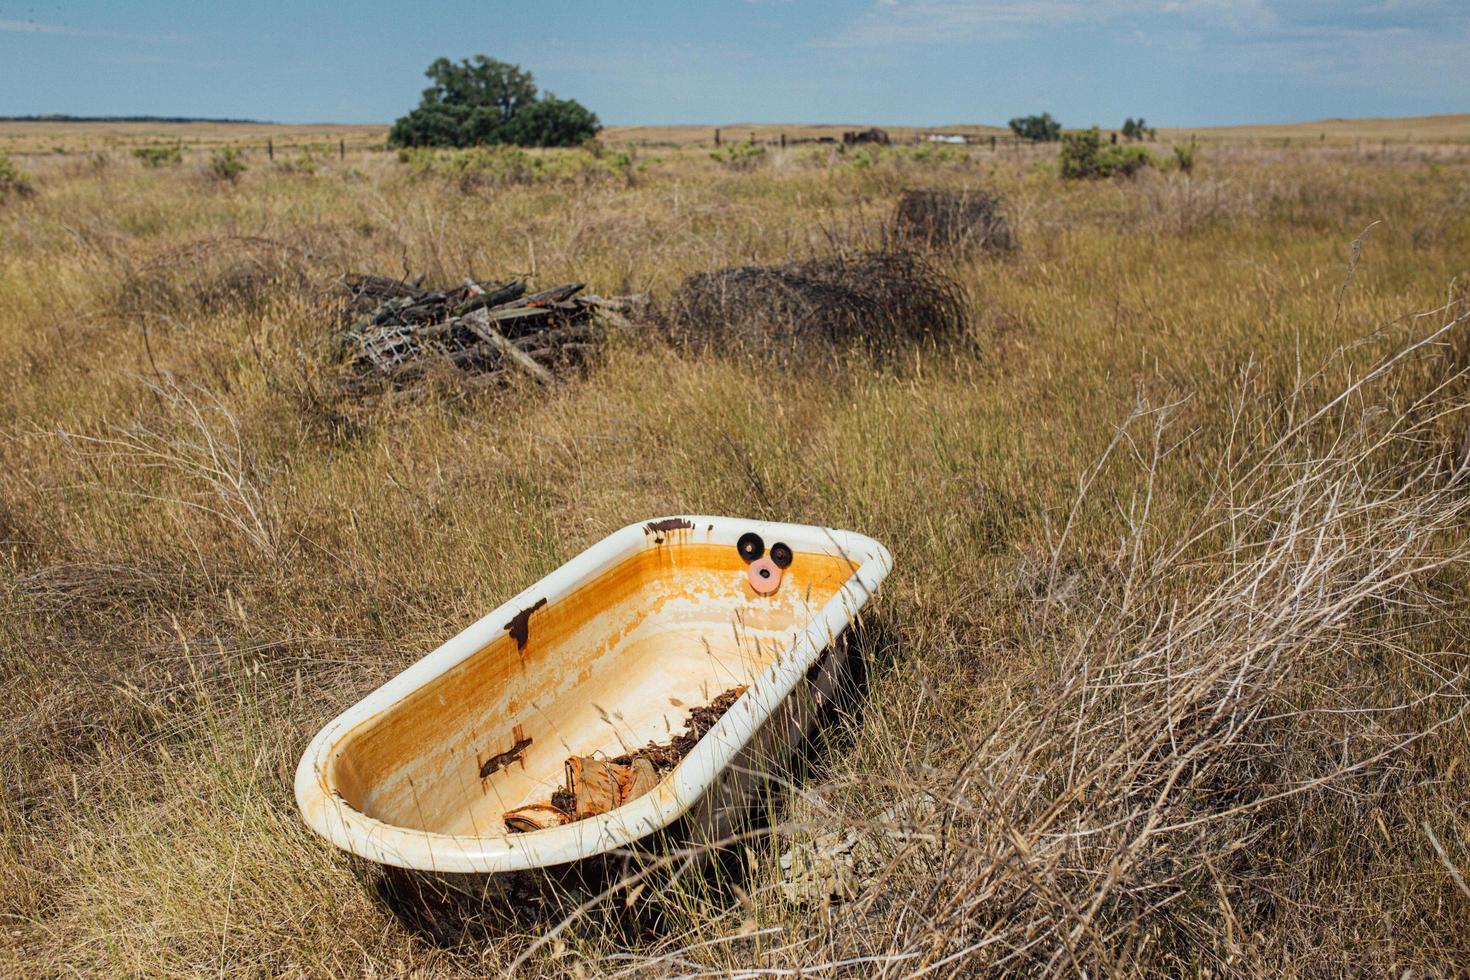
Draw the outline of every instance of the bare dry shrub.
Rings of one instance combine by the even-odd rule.
[[[793,900],[777,873],[755,874],[746,899],[713,931],[707,919],[646,950],[601,964],[612,974],[861,970],[870,975],[1010,973],[1087,975],[1401,970],[1407,965],[1436,969],[1470,954],[1461,882],[1468,847],[1451,815],[1468,782],[1442,752],[1461,738],[1470,704],[1470,658],[1442,647],[1463,607],[1469,471],[1446,429],[1464,430],[1465,375],[1445,375],[1441,347],[1470,320],[1464,315],[1394,354],[1329,399],[1318,395],[1324,378],[1307,378],[1286,398],[1255,374],[1243,380],[1226,453],[1206,463],[1214,474],[1187,527],[1156,528],[1153,506],[1170,491],[1157,481],[1168,457],[1194,453],[1200,433],[1176,431],[1177,404],[1139,408],[1122,426],[1082,488],[1038,576],[1037,605],[1015,639],[1050,654],[957,717],[922,720],[924,739],[908,733],[862,750],[827,783],[803,793],[789,820],[770,831],[786,840],[842,840],[849,865],[821,901]],[[1115,552],[1091,555],[1079,574],[1072,526],[1098,473],[1112,464],[1136,466],[1135,493],[1117,504],[1122,530]],[[1373,904],[1420,908],[1439,945],[1406,947],[1407,962],[1350,960],[1352,918]],[[959,651],[934,673],[963,678],[972,659]],[[1364,875],[1375,863],[1418,871],[1405,877]],[[1443,813],[1439,831],[1415,817]]]
[[[972,188],[958,191],[936,190],[911,190],[904,192],[897,205],[893,221],[894,232],[899,239],[929,249],[964,255],[976,252],[1006,253],[1015,250],[1017,243],[1005,211],[1005,202],[997,195],[985,190]]]
[[[830,257],[779,265],[733,267],[692,275],[676,291],[666,316],[672,335],[695,349],[744,353],[780,361],[827,357],[859,346],[882,356],[910,344],[950,340],[964,333],[967,314],[965,296],[957,283],[922,256],[908,251],[888,250]]]
[[[201,238],[156,254],[124,276],[113,305],[124,313],[132,315],[259,311],[273,301],[327,293],[329,286],[315,271],[318,267],[339,262],[347,249],[340,233],[331,227],[312,227],[298,230],[290,240],[248,235],[226,235]]]
[[[7,154],[0,153],[0,203],[11,197],[19,198],[30,197],[35,193],[34,185],[31,176],[19,168]]]
[[[236,535],[262,556],[274,562],[283,555],[284,537],[277,508],[261,487],[264,475],[233,410],[217,395],[204,388],[165,380],[149,386],[166,412],[166,425],[138,421],[125,425],[110,424],[97,433],[59,432],[65,445],[96,472],[111,471],[125,478],[121,484],[110,481],[98,486],[100,491],[153,504],[188,537],[192,528],[186,515],[202,515],[226,533]],[[143,482],[141,474],[157,474],[157,482]]]
[[[1203,231],[1217,224],[1258,220],[1262,202],[1250,188],[1238,181],[1212,177],[1197,177],[1171,173],[1152,175],[1136,183],[1130,224],[1158,233],[1186,236]]]

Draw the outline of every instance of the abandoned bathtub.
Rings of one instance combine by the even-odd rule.
[[[888,574],[892,560],[883,545],[861,534],[818,527],[714,517],[670,517],[618,530],[475,623],[327,724],[309,745],[297,769],[294,792],[307,824],[336,846],[383,865],[444,875],[482,875],[572,864],[625,847],[674,824],[713,841],[739,825],[763,774],[797,748],[846,669],[847,645],[837,642]],[[507,828],[507,812],[546,809],[570,774],[571,760],[613,759],[682,731],[693,708],[721,698],[729,705],[686,755],[637,796],[600,813],[520,833]]]

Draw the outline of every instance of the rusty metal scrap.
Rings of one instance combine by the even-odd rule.
[[[513,833],[523,833],[562,825],[611,811],[654,790],[662,778],[672,771],[745,691],[744,685],[726,691],[707,704],[691,709],[684,730],[665,743],[653,743],[618,757],[570,756],[564,763],[564,785],[556,790],[549,802],[535,802],[507,811],[504,820],[507,830]]]
[[[624,315],[637,298],[605,298],[581,293],[585,284],[573,282],[530,293],[524,279],[487,280],[465,279],[461,285],[438,290],[423,288],[420,279],[401,279],[372,275],[350,275],[338,280],[348,294],[344,315],[346,326],[340,337],[344,354],[354,368],[355,382],[381,378],[398,384],[413,381],[436,362],[445,363],[462,372],[487,381],[521,375],[545,384],[551,383],[559,370],[576,361],[603,339],[608,329],[627,329],[629,322]]]

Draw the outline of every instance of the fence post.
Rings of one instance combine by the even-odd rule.
[[[780,135],[780,147],[785,150],[787,141],[786,139],[786,135],[783,131]]]
[[[345,139],[339,139],[339,160],[345,161]]]
[[[719,128],[714,129],[714,143],[716,147],[721,146],[721,132]]]
[[[269,138],[267,144],[268,160],[273,162],[274,158],[273,149],[273,141]]]

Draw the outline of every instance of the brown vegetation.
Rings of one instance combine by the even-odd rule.
[[[1004,202],[995,195],[980,189],[965,189],[960,191],[914,190],[905,192],[898,201],[894,219],[894,231],[899,238],[932,250],[951,251],[962,255],[977,251],[1003,253],[1011,251],[1018,246],[1004,211]]]
[[[1051,149],[791,148],[736,172],[691,149],[640,157],[636,181],[588,170],[571,154],[522,183],[485,191],[363,150],[308,171],[269,168],[256,152],[234,186],[203,180],[195,148],[178,168],[26,157],[34,193],[0,205],[0,942],[4,975],[264,973],[465,975],[854,974],[1460,974],[1470,967],[1470,727],[1466,723],[1465,300],[1470,152],[1458,144],[1351,145],[1204,147],[1192,176],[1146,172],[1126,184],[1058,181]],[[322,722],[506,597],[627,521],[693,511],[853,527],[888,544],[898,563],[857,639],[869,686],[790,782],[774,786],[762,822],[717,851],[671,849],[524,915],[446,905],[411,926],[383,899],[393,878],[346,859],[303,828],[290,793],[294,763]],[[646,331],[613,337],[585,375],[473,391],[455,374],[357,395],[345,391],[323,302],[349,267],[455,283],[468,271],[526,276],[533,289],[575,280],[604,295],[645,292],[666,309],[690,276],[710,284],[686,348]],[[968,343],[927,343],[959,332],[948,287],[937,316],[897,314],[855,276],[907,188],[1000,193],[1023,248],[1007,261],[937,254],[935,270],[963,290]],[[790,342],[787,371],[720,353],[724,339]],[[886,357],[831,357],[875,332]],[[808,307],[804,283],[835,267],[840,275]],[[835,297],[842,314],[801,332],[795,327]]]
[[[895,355],[906,346],[950,340],[964,334],[967,312],[961,287],[948,275],[917,252],[890,250],[844,254],[781,265],[732,267],[692,275],[675,291],[670,315],[672,334],[695,349],[753,354],[776,361],[804,363],[862,348],[879,355]]]

